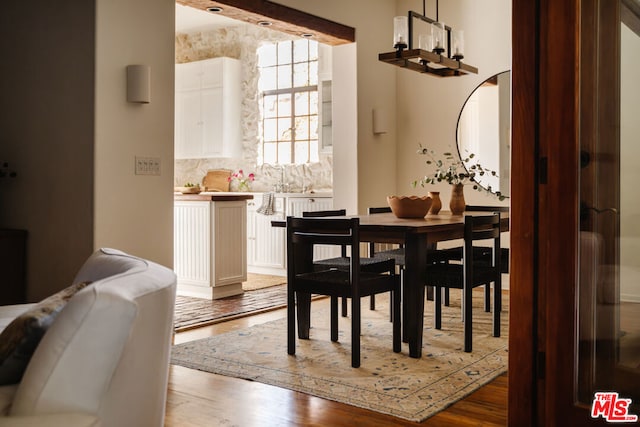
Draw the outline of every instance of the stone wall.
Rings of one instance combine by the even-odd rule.
[[[182,159],[176,159],[174,180],[176,187],[188,182],[200,182],[209,169],[229,169],[234,171],[241,169],[247,173],[254,172],[257,178],[250,188],[255,191],[270,191],[281,180],[282,167],[257,164],[259,143],[259,123],[260,115],[258,99],[258,82],[259,78],[257,50],[262,43],[290,40],[291,36],[275,31],[248,24],[240,24],[236,26],[211,31],[176,34],[176,63],[184,63],[218,57],[229,57],[241,60],[242,84],[241,91],[243,99],[241,104],[242,138],[243,149],[241,158]],[[330,190],[332,186],[332,157],[330,153],[321,153],[320,162],[302,165],[285,165],[285,180],[292,189],[299,191],[304,187],[311,187],[318,190]]]

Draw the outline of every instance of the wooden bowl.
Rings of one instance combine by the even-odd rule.
[[[200,186],[193,186],[191,187],[175,187],[174,190],[175,192],[179,192],[183,194],[199,194],[202,190]]]
[[[399,218],[422,218],[426,216],[432,203],[432,199],[427,196],[388,196],[387,201],[393,213]]]

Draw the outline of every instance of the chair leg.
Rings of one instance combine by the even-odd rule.
[[[287,353],[291,355],[295,355],[295,345],[296,347],[295,338],[295,293],[292,289],[288,289],[287,294]]]
[[[501,279],[499,275],[498,278],[494,284],[494,301],[493,324],[493,337],[500,337],[500,326],[501,304]]]
[[[463,291],[464,311],[464,352],[472,352],[472,327],[473,329],[472,320],[472,286],[465,286]]]
[[[401,352],[401,336],[402,332],[401,323],[401,297],[400,295],[401,291],[399,282],[396,290],[392,292],[393,310],[393,351],[397,353]]]
[[[342,317],[347,317],[347,299],[346,297],[342,297]]]
[[[408,323],[408,319],[407,321],[408,315],[407,310],[403,309],[401,313],[402,323],[402,325],[406,325],[402,329],[402,342],[407,343],[408,343],[408,335],[406,326]],[[402,291],[402,295],[407,295],[406,290],[406,282],[403,280],[401,283]]]
[[[450,289],[448,288],[444,288],[444,305],[448,307],[449,305],[450,307]]]
[[[352,295],[352,323],[351,327],[352,333],[352,367],[357,369],[360,365],[360,345],[361,323],[361,299],[359,295]]]
[[[434,324],[435,329],[441,329],[441,310],[442,288],[436,286],[434,294],[434,314],[435,326]]]
[[[370,310],[375,310],[375,295],[371,295],[370,298]]]
[[[298,337],[301,339],[309,339],[310,319],[311,294],[307,293],[296,292],[298,323]]]
[[[335,342],[338,341],[338,297],[332,296],[330,298],[330,323],[331,341]]]
[[[484,285],[484,308],[485,312],[489,312],[491,311],[490,302],[491,300],[490,283],[488,283]]]

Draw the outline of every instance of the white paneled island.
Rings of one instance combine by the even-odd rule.
[[[247,200],[253,199],[253,195],[246,193],[201,193],[197,195],[174,194],[174,266],[178,281],[178,294],[217,299],[243,293],[242,282],[247,281]]]

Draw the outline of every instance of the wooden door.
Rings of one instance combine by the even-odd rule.
[[[621,263],[621,246],[635,240],[633,217],[640,217],[640,212],[624,193],[631,185],[625,178],[621,150],[629,150],[621,135],[621,85],[621,18],[636,4],[636,0],[547,0],[535,2],[513,0],[513,109],[512,283],[518,284],[511,289],[509,416],[510,425],[598,425],[613,421],[634,422],[640,400],[640,364],[634,365],[633,360],[640,359],[640,335],[629,320],[640,304],[624,301],[621,283],[637,290],[636,275],[625,277],[625,271],[639,270],[637,263]],[[607,412],[607,402],[601,401],[593,418],[591,409],[597,392],[617,392],[624,400],[625,411]]]

